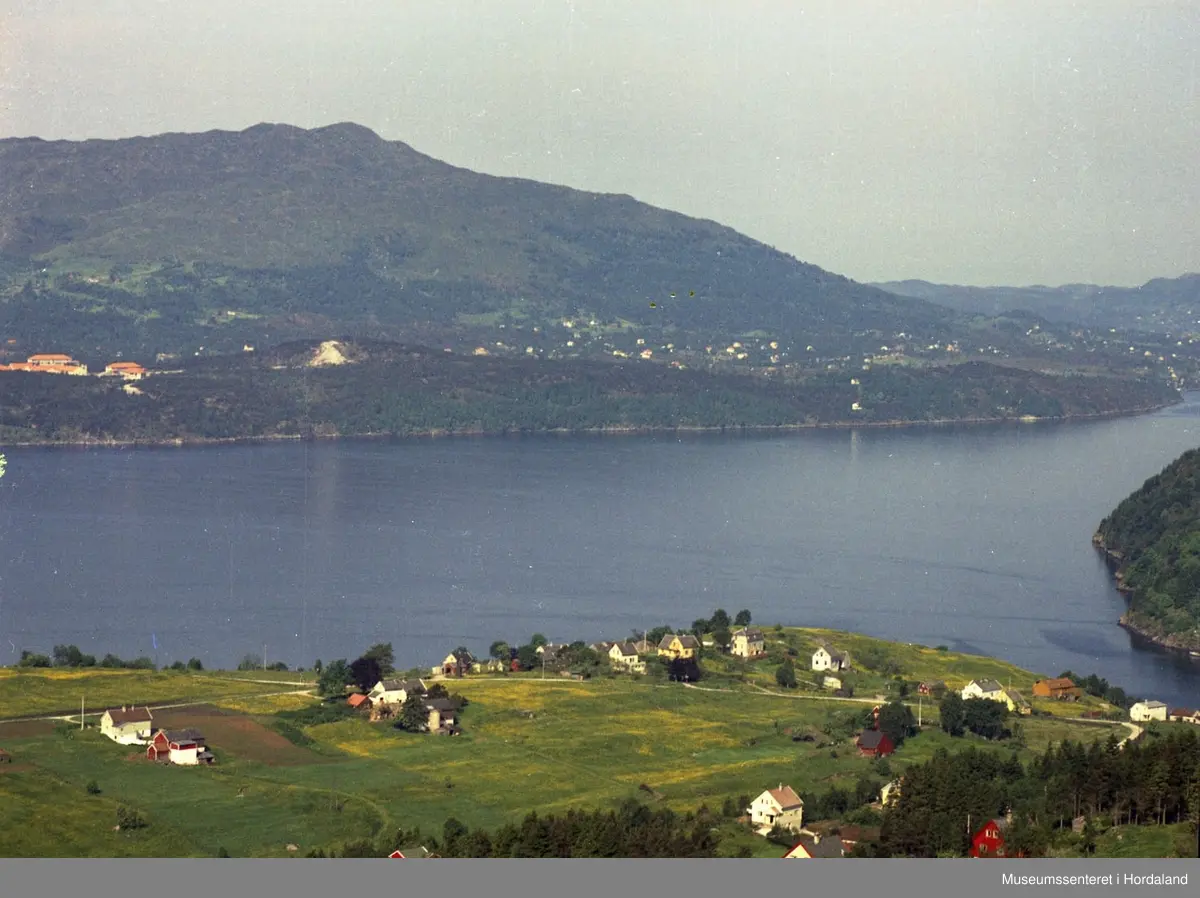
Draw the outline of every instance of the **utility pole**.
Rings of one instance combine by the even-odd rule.
[[[84,728],[85,701],[85,700],[83,695],[81,695],[81,706],[80,729],[83,730]]]
[[[264,673],[267,669],[267,660],[266,649],[267,651],[266,643],[263,644],[262,662]]]
[[[922,696],[918,693],[918,728],[921,728],[922,724]]]

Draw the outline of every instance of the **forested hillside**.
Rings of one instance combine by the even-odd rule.
[[[1189,451],[1147,481],[1101,522],[1095,539],[1117,566],[1117,577],[1131,604],[1125,622],[1133,629],[1166,645],[1200,651],[1200,449]]]
[[[647,362],[547,361],[468,356],[394,344],[331,341],[291,344],[270,352],[195,359],[179,368],[127,385],[110,378],[70,377],[17,372],[0,373],[0,439],[9,442],[161,441],[285,437],[529,432],[567,430],[772,427],[1074,417],[1143,409],[1177,400],[1175,390],[1157,381],[1096,377],[1058,377],[976,363],[939,368],[879,367],[854,378],[832,373],[789,379],[713,373]],[[317,365],[324,353],[334,353],[340,364]]]

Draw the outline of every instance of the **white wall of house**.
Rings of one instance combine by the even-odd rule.
[[[1137,702],[1130,709],[1130,718],[1134,721],[1151,721],[1156,720],[1165,721],[1167,714],[1167,707],[1163,703]]]
[[[784,811],[769,791],[766,791],[756,798],[748,810],[751,821],[755,826],[773,826],[778,825],[784,828],[798,830],[802,828],[803,808],[801,807]]]
[[[812,657],[812,670],[817,671],[823,671],[832,669],[832,659],[830,653],[823,647],[816,649]]]
[[[101,733],[115,742],[125,745],[140,744],[146,744],[150,741],[151,721],[118,725],[113,725],[106,714],[101,721]]]
[[[169,759],[172,764],[187,766],[194,766],[199,764],[198,752],[198,748],[193,746],[188,748],[171,748],[169,754]]]

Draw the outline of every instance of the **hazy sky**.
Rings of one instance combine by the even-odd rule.
[[[0,135],[79,139],[246,127],[263,120],[313,126],[350,120],[459,166],[638,197],[653,204],[720,221],[799,257],[859,280],[918,278],[972,284],[1095,282],[1126,285],[1200,269],[1200,105],[1197,98],[1200,3],[1129,0],[953,0],[593,0],[0,0]]]

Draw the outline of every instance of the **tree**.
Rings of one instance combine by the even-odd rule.
[[[709,621],[712,629],[717,629],[719,628],[728,629],[732,621],[725,609],[717,608],[712,615]]]
[[[711,626],[710,621],[703,619],[697,619],[692,623],[691,630],[696,637],[701,637],[710,632]]]
[[[508,661],[511,656],[511,648],[508,643],[502,640],[498,640],[493,642],[489,648],[489,655],[491,658],[503,661]]]
[[[189,659],[186,665],[187,670],[192,671],[202,671],[204,668],[200,659],[194,657]]]
[[[540,665],[541,661],[541,657],[536,650],[535,646],[531,644],[520,647],[518,651],[517,659],[520,667],[524,670],[531,670]]]
[[[1007,706],[1003,703],[982,698],[973,698],[963,701],[963,722],[966,729],[986,739],[993,740],[1004,738],[1011,734],[1005,725],[1009,714]]]
[[[666,625],[653,628],[647,632],[646,637],[647,641],[654,645],[660,643],[664,636],[674,632],[672,628]]]
[[[722,648],[727,648],[730,644],[732,640],[732,635],[728,628],[719,628],[711,633],[715,646]]]
[[[263,662],[261,657],[252,653],[247,653],[237,665],[237,670],[243,671],[260,670],[263,666]]]
[[[916,724],[911,708],[899,701],[885,703],[880,709],[877,724],[878,729],[887,735],[897,749],[906,738],[916,733]]]
[[[793,663],[790,659],[785,659],[776,670],[775,677],[777,683],[781,688],[790,689],[796,688],[797,680]]]
[[[443,846],[446,854],[453,856],[460,840],[464,839],[468,835],[468,831],[467,827],[455,818],[451,817],[446,820],[443,825]]]
[[[53,664],[59,667],[71,667],[92,666],[96,663],[94,657],[84,655],[78,647],[73,645],[55,645],[52,650]],[[91,666],[85,663],[89,657],[91,661]]]
[[[346,685],[353,681],[353,676],[345,659],[339,659],[331,662],[322,669],[318,682],[318,691],[323,696],[336,696],[344,694]]]
[[[377,661],[380,678],[389,676],[395,672],[394,661],[394,652],[391,642],[372,645],[361,657]]]
[[[751,624],[752,617],[750,610],[744,609],[737,613],[734,619],[734,625],[740,628],[747,627]]]
[[[408,696],[402,706],[399,720],[395,723],[396,728],[415,733],[424,731],[428,724],[429,716],[424,706],[424,699],[415,693]]]
[[[51,666],[51,661],[49,657],[43,654],[38,654],[24,649],[21,653],[18,663],[18,667],[45,668]]]
[[[547,638],[542,633],[535,633],[531,636],[529,644],[536,648],[546,645],[548,642]]]
[[[353,682],[358,686],[360,691],[364,693],[369,692],[383,677],[381,665],[377,659],[364,656],[356,659],[350,665],[350,674]]]
[[[939,705],[941,727],[945,732],[954,737],[962,736],[965,728],[965,712],[963,700],[959,694],[954,692],[946,692]]]

